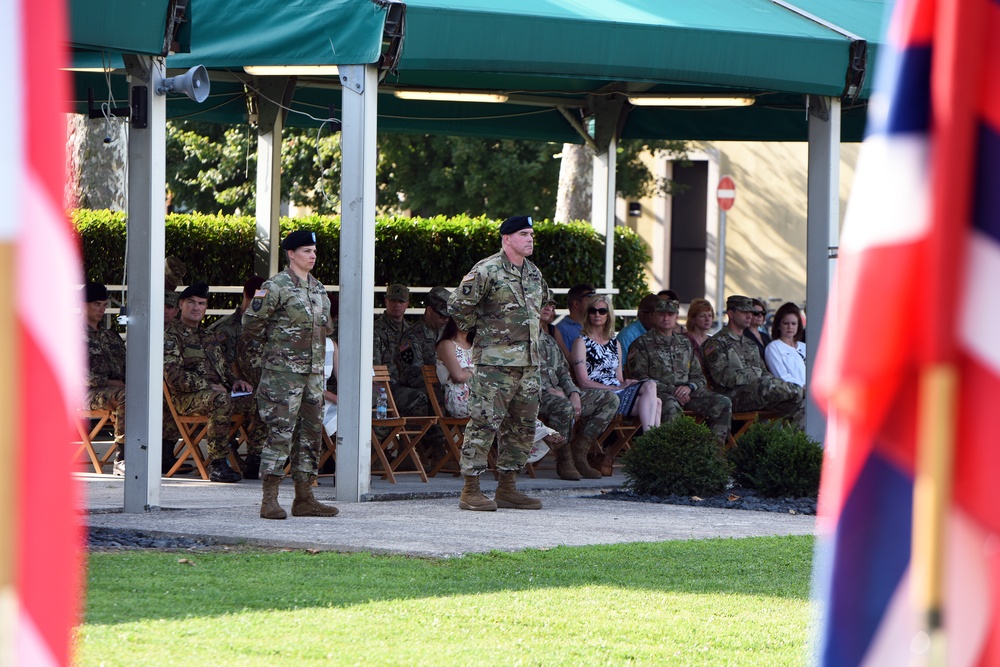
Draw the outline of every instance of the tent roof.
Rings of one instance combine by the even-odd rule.
[[[388,74],[380,87],[379,130],[569,141],[583,140],[556,107],[561,105],[582,119],[602,100],[630,92],[755,96],[755,106],[723,109],[631,108],[621,130],[623,137],[736,140],[806,140],[805,94],[843,97],[850,84],[861,84],[855,101],[843,104],[843,139],[861,140],[873,58],[876,54],[886,0],[795,0],[795,8],[783,0],[703,0],[697,3],[652,0],[411,0],[406,3],[405,36],[398,70]],[[203,105],[172,97],[167,109],[171,117],[237,123],[246,121],[246,102],[242,66],[254,64],[355,64],[376,62],[384,48],[385,1],[381,0],[241,0],[238,13],[230,0],[198,0],[192,28],[193,52],[167,58],[171,69],[204,64],[212,74],[212,97]],[[313,126],[341,106],[337,77],[299,78],[291,107],[313,117],[290,113],[286,124]],[[489,91],[510,94],[506,104],[407,101],[394,98],[393,90]],[[89,85],[104,89],[102,77]]]
[[[70,20],[70,48],[79,51],[112,51],[153,55],[165,53],[164,46],[169,7],[174,0],[70,0],[69,6]]]

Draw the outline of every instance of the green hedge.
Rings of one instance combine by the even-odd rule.
[[[451,218],[378,218],[376,224],[375,285],[402,282],[411,285],[455,287],[476,261],[499,250],[498,221],[463,216]],[[186,282],[202,280],[215,285],[241,285],[253,271],[255,218],[247,216],[172,214],[166,217],[165,239],[166,255],[178,257],[188,267]],[[604,239],[587,223],[562,224],[545,221],[535,224],[536,242],[532,260],[540,267],[550,287],[567,287],[587,281],[601,287],[604,283]],[[84,267],[87,279],[115,285],[121,283],[125,252],[124,213],[78,209],[71,214],[82,241]],[[618,308],[634,308],[647,290],[643,269],[650,256],[644,243],[630,228],[615,228],[615,285],[621,292],[614,302]],[[327,284],[338,284],[340,216],[312,216],[281,220],[282,235],[297,228],[313,229],[319,236],[316,277]]]

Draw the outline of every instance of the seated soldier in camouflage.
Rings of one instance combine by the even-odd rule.
[[[427,295],[425,310],[420,319],[406,329],[401,337],[394,363],[399,375],[399,385],[405,395],[411,390],[415,390],[426,397],[426,388],[423,377],[423,365],[436,366],[436,345],[445,325],[448,320],[447,304],[451,291],[441,286],[434,286]],[[421,441],[433,463],[446,454],[443,434],[438,426],[433,426]],[[443,404],[444,396],[439,387],[438,401]],[[398,389],[393,389],[394,398],[399,402]],[[428,414],[430,404],[428,400]]]
[[[254,275],[243,286],[243,298],[241,304],[234,312],[219,319],[207,329],[215,335],[224,354],[226,363],[238,379],[244,380],[253,387],[258,387],[260,377],[259,362],[259,346],[240,346],[242,330],[242,318],[256,291],[260,289],[264,282],[264,278]],[[252,441],[247,444],[247,452],[243,467],[243,478],[248,479],[259,479],[261,440]],[[254,417],[260,423],[259,414]]]
[[[734,412],[766,410],[776,411],[800,428],[804,427],[804,391],[802,387],[776,378],[767,370],[755,343],[744,335],[744,331],[750,324],[754,307],[752,300],[748,296],[729,296],[726,304],[728,319],[728,324],[704,344],[704,355],[713,388],[731,399]]]
[[[164,377],[173,397],[178,413],[184,415],[209,415],[208,430],[206,434],[211,481],[231,483],[241,480],[241,475],[229,467],[227,458],[231,414],[242,414],[246,425],[250,425],[255,412],[254,398],[249,394],[255,388],[245,381],[238,379],[226,363],[224,355],[216,337],[200,326],[207,307],[208,285],[200,282],[189,286],[180,294],[180,316],[164,332]],[[259,450],[267,431],[259,421],[248,434]],[[232,391],[249,393],[235,398],[230,395]]]
[[[90,410],[110,410],[115,418],[114,435],[115,454],[113,468],[114,475],[124,475],[125,415],[125,374],[126,348],[119,334],[100,326],[108,304],[108,291],[103,284],[91,282],[85,285],[86,308],[85,313],[87,325],[86,329],[88,353],[88,384],[83,407]]]
[[[540,365],[541,387],[539,409],[539,418],[562,435],[565,441],[556,449],[557,463],[557,473],[561,479],[577,481],[582,477],[597,479],[602,477],[601,472],[592,468],[587,461],[587,455],[594,440],[602,434],[618,411],[619,399],[613,392],[594,390],[581,390],[573,380],[568,364],[556,340],[548,332],[548,327],[542,326],[540,338]],[[546,326],[554,320],[556,303],[553,292],[548,290],[547,302],[542,306],[540,321]],[[580,420],[576,438],[570,441],[574,420]]]
[[[376,318],[373,327],[373,365],[385,365],[389,373],[391,390],[399,413],[404,416],[422,416],[430,414],[430,405],[423,387],[417,388],[409,387],[400,383],[399,369],[396,363],[402,337],[408,326],[404,319],[405,311],[409,303],[409,290],[404,284],[393,284],[388,287],[385,299],[385,309],[382,315]]]
[[[720,447],[724,447],[731,426],[732,406],[730,399],[707,389],[707,383],[690,341],[687,337],[674,333],[679,309],[679,301],[659,297],[654,304],[651,319],[652,329],[632,343],[628,364],[631,377],[638,380],[651,379],[657,381],[657,392],[662,402],[661,423],[666,423],[681,416],[686,409],[703,418],[716,437]]]

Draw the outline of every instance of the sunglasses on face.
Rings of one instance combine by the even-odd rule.
[[[762,311],[752,311],[754,316],[762,317],[766,314]]]
[[[591,307],[587,309],[589,314],[596,314],[605,315],[609,312],[607,308],[599,308]]]

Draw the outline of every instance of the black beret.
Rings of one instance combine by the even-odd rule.
[[[97,301],[104,301],[108,300],[108,290],[103,284],[94,282],[88,282],[85,286],[85,300],[87,303]]]
[[[179,299],[187,299],[193,297],[197,297],[207,299],[209,294],[209,287],[207,283],[203,282],[197,282],[190,285],[183,290],[180,294]]]
[[[302,246],[313,245],[317,244],[315,232],[304,230],[298,230],[288,234],[282,242],[281,247],[287,251],[293,251]]]
[[[533,222],[531,216],[511,216],[501,224],[499,231],[501,235],[507,235],[512,234],[524,229],[533,227]]]

